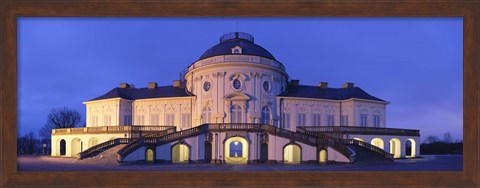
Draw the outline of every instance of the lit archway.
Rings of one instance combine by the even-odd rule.
[[[73,157],[76,157],[82,150],[82,144],[81,139],[77,138],[73,138],[75,139],[72,139],[71,144],[71,154],[69,154]]]
[[[416,157],[416,145],[415,140],[410,138],[410,139],[407,140],[406,143],[405,149],[406,153],[406,157],[412,157],[410,158]]]
[[[63,139],[62,139],[58,141],[58,146],[59,146],[57,150],[57,156],[65,156],[66,154],[66,141]]]
[[[319,156],[319,162],[322,163],[326,163],[328,160],[328,155],[327,150],[323,149],[321,151],[320,149]]]
[[[249,151],[248,150],[249,145],[246,139],[236,136],[237,137],[232,137],[226,140],[224,145],[225,149],[224,151],[225,161],[228,164],[247,164]]]
[[[145,157],[146,162],[154,162],[155,160],[155,154],[153,150],[153,149],[150,148],[146,150]]]
[[[371,145],[378,147],[382,149],[384,149],[384,141],[380,138],[375,138],[371,140]]]
[[[292,144],[288,144],[290,145],[285,146],[283,151],[284,153],[284,163],[291,164],[297,164],[301,162],[301,149],[298,145]]]
[[[190,158],[189,157],[189,147],[185,144],[176,144],[176,145],[172,147],[172,162],[175,163],[188,163]]]
[[[401,156],[401,144],[400,140],[396,138],[393,138],[389,141],[390,145],[390,154],[393,154],[394,156],[394,158],[400,158]]]
[[[95,137],[91,138],[90,138],[88,142],[88,147],[90,148],[98,144],[99,144],[99,139]]]
[[[358,140],[364,142],[364,139],[360,138],[353,138],[354,140]]]

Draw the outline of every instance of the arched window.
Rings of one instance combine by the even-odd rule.
[[[261,116],[261,122],[259,123],[264,124],[270,124],[270,110],[266,105],[264,108],[263,106],[261,113],[262,111]]]
[[[202,113],[202,123],[207,123],[211,122],[211,111],[210,107],[204,107]]]
[[[231,123],[241,123],[242,111],[241,107],[238,105],[234,105],[232,106],[231,115]]]

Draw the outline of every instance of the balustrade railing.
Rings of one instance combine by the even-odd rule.
[[[393,158],[395,157],[391,154],[378,147],[362,141],[354,139],[343,139],[344,144],[348,144],[355,145],[368,149],[377,153],[391,160],[395,159]]]
[[[271,66],[279,69],[285,72],[285,68],[283,64],[277,61],[266,58],[256,56],[244,55],[224,55],[222,56],[217,56],[201,60],[194,63],[186,68],[180,72],[180,76],[181,80],[184,80],[185,75],[190,71],[197,68],[209,65],[233,62],[237,61],[245,63],[261,64]]]
[[[332,133],[353,134],[367,134],[388,135],[394,135],[415,136],[420,136],[419,131],[419,130],[406,129],[386,128],[364,127],[339,126],[303,126],[300,128],[313,132]]]
[[[89,127],[71,128],[53,129],[51,134],[55,135],[68,134],[73,134],[94,133],[126,133],[155,132],[162,131],[173,132],[177,131],[175,126],[145,126],[133,125],[131,126],[111,126]]]
[[[159,145],[173,141],[186,138],[204,133],[208,131],[208,125],[203,125],[201,126],[195,127],[193,128],[171,133],[164,135],[156,135],[158,134],[153,135],[153,134],[148,137],[143,137],[135,140],[130,143],[118,151],[119,161],[120,161],[126,156],[132,152],[143,146],[145,144],[152,144]]]
[[[110,140],[96,145],[91,147],[84,151],[80,153],[79,154],[79,159],[83,159],[89,157],[91,157],[103,151],[118,145],[121,144],[128,144],[133,139],[127,138],[115,138],[117,139]]]
[[[346,148],[345,144],[357,145],[358,146],[375,152],[386,157],[387,158],[393,160],[393,155],[390,154],[386,152],[382,149],[365,142],[359,140],[351,139],[344,139],[332,137],[329,136],[324,134],[324,132],[317,132],[306,130],[306,128],[304,127],[297,127],[297,131],[302,132],[306,134],[312,134],[317,135],[321,137],[328,138],[332,140],[341,147],[345,147]],[[337,143],[344,143],[341,146]]]
[[[118,151],[119,162],[120,161],[129,154],[138,149],[146,144],[160,145],[177,140],[183,139],[205,133],[209,131],[229,131],[233,130],[238,131],[245,131],[260,132],[264,131],[268,133],[289,139],[293,139],[314,146],[323,145],[332,147],[350,159],[351,162],[355,161],[355,156],[353,152],[345,146],[343,142],[320,134],[312,133],[307,131],[299,132],[295,132],[288,130],[275,127],[270,125],[241,123],[227,123],[223,124],[205,124],[197,127],[163,135],[151,134],[133,141],[123,148]]]

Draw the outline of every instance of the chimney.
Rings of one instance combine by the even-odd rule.
[[[354,83],[348,82],[347,82],[343,84],[342,87],[343,88],[353,88],[354,87]]]
[[[329,88],[328,87],[328,82],[320,82],[319,84],[318,82],[318,87],[322,88],[323,89]]]
[[[291,80],[290,83],[292,86],[298,86],[300,82],[300,80]]]
[[[130,84],[126,83],[121,83],[120,86],[120,88],[130,88]]]
[[[177,88],[181,86],[181,81],[179,80],[173,80],[173,87],[176,87]]]
[[[158,85],[156,82],[149,82],[148,85],[148,89],[156,89]]]

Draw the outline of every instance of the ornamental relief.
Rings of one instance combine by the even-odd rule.
[[[136,109],[137,113],[145,113],[146,111],[144,107],[142,106],[136,106]]]
[[[182,111],[185,112],[190,112],[191,110],[191,108],[189,104],[185,105],[183,105]]]
[[[202,106],[212,106],[213,104],[213,100],[206,100],[202,101]]]
[[[298,103],[296,107],[297,111],[298,112],[302,113],[306,112],[306,110],[305,105],[299,104]]]
[[[322,111],[321,107],[318,105],[312,105],[311,109],[312,107],[312,112],[321,113]]]
[[[226,74],[226,72],[215,72],[217,73],[212,73],[212,76],[215,78],[220,77],[224,77]]]
[[[211,93],[207,94],[202,95],[203,98],[212,98],[213,94]]]
[[[289,104],[285,104],[284,107],[284,112],[291,112],[291,108]]]
[[[263,107],[264,106],[272,106],[272,101],[264,100],[262,100],[260,104],[262,105],[259,105]]]
[[[274,75],[273,80],[275,83],[279,83],[281,80],[281,78],[277,76],[275,76]]]
[[[261,75],[261,73],[257,72],[250,72],[250,76],[253,77],[260,77]]]
[[[160,106],[158,105],[151,105],[150,108],[151,111],[156,113],[160,112]]]
[[[166,106],[166,112],[169,113],[175,113],[175,109],[173,105],[171,104],[167,105]]]
[[[325,108],[325,112],[331,114],[335,113],[335,111],[332,106],[328,105],[325,105],[324,108]]]
[[[271,80],[271,78],[272,76],[268,74],[262,73],[261,75],[261,79],[264,80]]]

